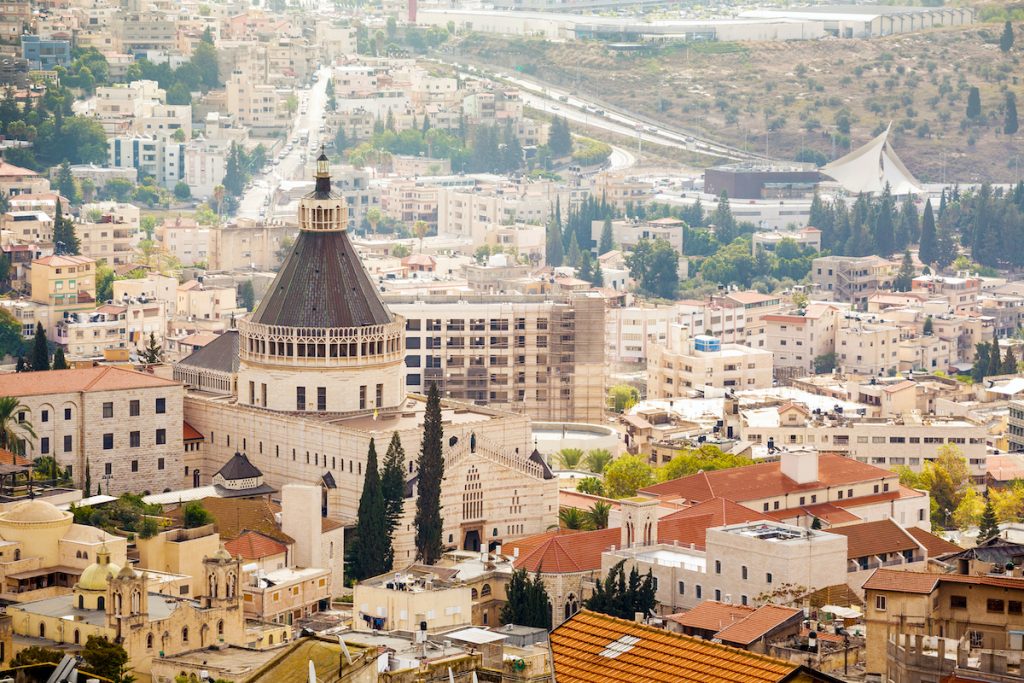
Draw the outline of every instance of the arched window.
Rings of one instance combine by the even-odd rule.
[[[181,634],[181,639],[183,643],[188,643],[189,639],[189,631],[188,627],[183,627]]]
[[[477,600],[479,596],[478,590],[476,588],[472,588],[471,591],[471,599],[473,600]]]
[[[226,598],[231,599],[235,597],[235,590],[236,578],[234,573],[229,573],[227,577],[226,584]]]
[[[224,632],[224,624],[223,620],[219,620],[217,623],[217,632],[218,636],[223,636]]]
[[[45,638],[46,634],[46,627],[45,623],[41,622],[39,625],[39,637],[41,638]]]
[[[153,647],[153,635],[154,634],[150,633],[147,635],[146,642],[146,648],[148,649],[152,649]]]
[[[75,629],[73,635],[73,641],[75,645],[80,644],[80,631],[77,629]]]
[[[564,608],[564,618],[567,620],[577,613],[580,609],[578,600],[574,594],[570,593],[567,598]]]
[[[141,593],[137,590],[133,590],[131,598],[131,610],[132,614],[138,614],[141,610]]]
[[[123,614],[123,597],[121,593],[117,593],[115,596],[115,614]]]
[[[269,645],[273,645],[274,643],[274,637],[271,633],[271,635],[269,635],[269,639],[268,643]]]
[[[481,595],[485,597],[490,596],[492,592],[491,588],[489,584],[484,584],[482,587],[481,591]]]
[[[97,610],[105,610],[105,597],[100,595],[97,599]]]
[[[79,594],[78,599],[78,608],[80,609],[84,609],[84,596]]]

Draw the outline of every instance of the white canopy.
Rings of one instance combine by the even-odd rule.
[[[884,132],[862,147],[824,166],[820,171],[825,175],[835,180],[848,192],[855,194],[878,194],[882,192],[886,184],[890,184],[890,191],[895,195],[918,194],[923,192],[921,185],[898,157],[888,139],[891,123]]]

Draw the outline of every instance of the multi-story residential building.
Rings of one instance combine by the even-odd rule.
[[[231,320],[244,314],[246,309],[238,306],[236,287],[206,287],[203,283],[193,280],[177,286],[175,312],[177,320],[174,324],[175,328],[180,325],[186,329],[202,329],[210,331],[222,331],[231,326]]]
[[[651,344],[648,362],[648,398],[668,398],[682,396],[691,391],[708,387],[722,389],[749,389],[772,387],[773,356],[771,352],[736,344],[723,344],[718,338],[705,335],[690,337],[687,328],[675,324],[670,327],[665,344]]]
[[[814,303],[795,313],[764,315],[763,319],[765,326],[765,350],[774,353],[774,370],[777,377],[815,373],[815,359],[836,351],[836,332],[840,322],[841,311],[836,307],[826,304]]]
[[[151,53],[170,53],[175,50],[177,38],[177,26],[176,17],[171,13],[152,10],[145,12],[134,12],[125,14],[117,26],[123,51],[131,53],[141,53],[145,55]]]
[[[85,205],[82,212],[84,219],[74,225],[81,253],[97,260],[105,260],[108,265],[123,265],[131,262],[141,237],[139,208],[132,204],[114,204],[106,205]]]
[[[435,382],[442,396],[481,404],[506,405],[540,420],[601,421],[605,407],[604,376],[604,302],[598,297],[578,296],[561,298],[497,295],[470,297],[390,297],[386,300],[393,311],[406,319],[405,384],[410,391],[425,393]]]
[[[631,207],[642,203],[653,194],[653,184],[615,171],[604,171],[593,177],[591,191],[592,196],[600,197],[619,212],[624,213]]]
[[[406,571],[386,574],[358,582],[354,590],[353,605],[359,612],[360,618],[353,619],[353,628],[360,631],[381,630],[418,630],[420,620],[427,615],[430,627],[436,629],[448,629],[472,624],[472,609],[473,603],[470,586],[456,580],[448,580],[439,576],[426,576],[414,565]]]
[[[47,178],[29,169],[22,168],[6,162],[0,159],[0,194],[10,197],[27,194],[42,194],[50,191],[50,184]]]
[[[988,428],[967,418],[931,416],[923,417],[915,412],[888,418],[871,418],[841,413],[813,413],[801,404],[791,402],[778,406],[732,411],[733,400],[727,399],[725,420],[727,428],[733,428],[736,436],[755,443],[769,445],[769,452],[790,448],[816,448],[842,454],[862,462],[887,468],[905,466],[919,472],[924,464],[937,458],[940,447],[945,444],[955,445],[968,460],[971,475],[979,479],[985,475]],[[904,388],[894,384],[893,389]]]
[[[785,240],[793,241],[799,248],[808,248],[816,252],[821,252],[821,230],[809,226],[798,230],[786,231],[757,232],[752,235],[752,253],[756,255],[758,246],[769,252],[774,252],[777,246]]]
[[[56,370],[40,374],[20,373],[3,375],[4,393],[17,398],[26,407],[24,418],[33,424],[37,439],[24,445],[29,457],[51,456],[69,472],[77,487],[84,487],[86,467],[90,469],[91,479],[110,493],[153,491],[176,486],[180,480],[183,455],[182,438],[182,388],[180,384],[151,375],[110,366],[98,366],[84,369]]]
[[[517,222],[543,225],[548,219],[555,206],[558,191],[549,180],[536,183],[521,183],[514,185],[494,184],[491,188],[478,187],[466,189],[445,187],[439,190],[437,209],[437,227],[439,235],[465,238],[469,238],[475,247],[486,243],[486,234],[499,225],[509,225]]]
[[[285,130],[290,124],[292,119],[287,107],[287,99],[292,93],[291,89],[281,88],[252,77],[254,75],[237,69],[226,78],[227,112],[235,117],[240,124],[255,129],[266,130]]]
[[[1009,402],[1009,412],[1007,428],[1007,437],[1009,444],[1010,450],[1014,452],[1024,451],[1024,401],[1018,401],[1017,400]]]
[[[959,361],[956,340],[947,339],[933,335],[925,335],[908,339],[903,339],[898,343],[899,372],[918,371],[934,372],[939,371],[945,371]]]
[[[211,238],[208,266],[211,270],[227,271],[255,269],[265,271],[274,271],[281,262],[282,247],[287,244],[286,238],[296,233],[294,227],[281,224],[270,224],[243,218],[237,218],[209,233]]]
[[[477,125],[498,125],[503,126],[508,122],[518,121],[522,116],[523,104],[518,91],[484,91],[470,94],[465,96],[462,101],[462,111],[468,122]]]
[[[6,232],[5,240],[8,239],[26,244],[52,243],[53,237],[53,218],[42,211],[8,211],[0,216],[0,230]]]
[[[171,190],[176,183],[184,178],[185,168],[185,155],[186,143],[177,141],[170,137],[128,136],[119,136],[108,139],[108,162],[111,167],[120,168],[134,168],[140,178],[149,176],[158,184]]]
[[[144,347],[150,334],[154,334],[157,340],[162,340],[167,331],[167,320],[162,302],[142,303],[134,299],[123,303],[105,304],[90,312],[68,313],[56,324],[56,335],[54,341],[64,347],[66,357],[74,359],[103,358],[106,351],[117,349],[135,350]]]
[[[173,219],[167,219],[155,229],[155,236],[158,243],[171,255],[184,266],[208,262],[210,248],[211,232],[209,228],[199,225],[194,219],[184,219],[179,216]]]
[[[35,302],[48,305],[58,312],[87,310],[95,306],[96,289],[95,274],[96,261],[90,257],[67,255],[53,255],[33,260],[30,274],[31,298]]]
[[[947,301],[953,312],[960,314],[975,313],[979,311],[979,296],[982,290],[982,279],[976,276],[960,275],[953,277],[930,274],[914,277],[912,284],[912,291],[926,293],[932,298],[941,298]]]
[[[433,231],[437,231],[438,215],[438,197],[440,190],[439,186],[417,179],[392,180],[383,188],[380,199],[380,208],[386,215],[407,224],[411,224],[418,220],[426,221]]]
[[[900,362],[899,351],[901,332],[899,327],[885,322],[871,322],[864,318],[846,317],[840,319],[836,332],[835,352],[836,356],[836,367],[846,373],[874,376],[894,375],[898,370]]]
[[[134,279],[114,280],[112,303],[119,303],[129,300],[157,301],[163,304],[168,318],[173,318],[176,312],[178,280],[174,277],[153,272],[149,272],[145,278]]]
[[[1024,629],[1024,584],[1018,564],[1010,573],[1002,568],[1000,573],[975,573],[967,560],[963,560],[957,574],[901,571],[886,568],[878,568],[865,584],[866,672],[896,683],[924,683],[937,680],[1009,683],[1020,679],[1021,633]]]
[[[981,293],[977,300],[981,316],[992,320],[995,337],[1000,338],[1012,337],[1024,324],[1024,297],[1015,295],[987,293]]]
[[[129,83],[97,87],[94,99],[94,115],[102,121],[131,120],[140,119],[152,111],[155,105],[166,101],[166,91],[160,88],[156,81],[144,80],[137,80]]]
[[[71,63],[71,48],[69,40],[49,39],[44,39],[36,35],[22,34],[21,39],[21,46],[22,52],[21,57],[27,60],[33,69],[51,71],[57,66],[68,67]]]
[[[663,306],[636,306],[620,308],[610,308],[606,311],[605,358],[609,364],[620,364],[633,365],[646,364],[649,353],[648,346],[654,343],[664,344],[667,338],[670,325],[678,322],[679,314],[677,306],[673,305]]]
[[[674,218],[662,218],[646,221],[638,219],[614,220],[611,223],[613,241],[617,248],[629,251],[633,250],[641,240],[653,240],[662,239],[668,242],[678,254],[683,255],[683,230],[684,222]],[[592,221],[591,236],[596,244],[600,241],[605,221]]]
[[[200,138],[186,143],[184,159],[184,181],[188,184],[192,198],[207,199],[213,197],[214,189],[223,182],[226,173],[228,156],[232,145],[229,140],[212,140]]]
[[[892,281],[898,270],[898,264],[877,256],[854,257],[838,256],[825,256],[816,258],[812,262],[811,281],[817,288],[820,295],[833,301],[856,304],[864,304],[869,296],[881,289],[891,289]]]
[[[705,334],[719,338],[724,343],[734,343],[756,348],[765,348],[765,324],[764,317],[781,311],[782,299],[781,295],[765,295],[755,291],[744,291],[715,296],[705,301],[687,300],[677,304],[679,312],[678,324],[688,330],[690,336]]]
[[[307,567],[286,568],[264,572],[258,571],[250,575],[250,582],[242,585],[245,613],[248,618],[271,623],[291,624],[329,607],[331,593],[329,568]]]

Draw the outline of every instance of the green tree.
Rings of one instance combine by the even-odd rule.
[[[567,120],[563,117],[555,117],[552,121],[550,126],[547,146],[554,157],[562,157],[568,155],[572,152],[572,141],[570,129]]]
[[[952,520],[957,529],[964,530],[978,525],[985,510],[986,504],[982,496],[972,487],[968,487],[962,499],[952,514]]]
[[[631,570],[627,580],[624,568],[625,560],[621,560],[609,570],[606,579],[595,581],[594,594],[583,604],[587,609],[620,618],[632,620],[637,612],[649,615],[656,606],[656,599],[653,575],[650,570],[642,577],[634,566]]]
[[[60,165],[58,171],[56,181],[59,194],[66,198],[73,204],[77,203],[80,199],[80,194],[71,170],[71,164],[66,158]]]
[[[546,242],[545,246],[546,254],[546,265],[553,267],[561,266],[563,263],[563,248],[561,227],[557,219],[553,217],[548,223],[546,234]]]
[[[946,221],[940,221],[940,226],[937,241],[937,254],[935,260],[936,266],[940,271],[946,269],[954,262],[958,255],[959,251],[957,239],[952,229]]]
[[[36,436],[32,423],[27,418],[29,410],[17,397],[7,396],[0,396],[0,448],[22,455],[25,453],[25,444],[34,440]],[[19,419],[20,413],[25,413],[27,417],[23,420]]]
[[[244,174],[244,166],[241,156],[241,150],[237,143],[232,142],[226,163],[225,175],[222,183],[226,192],[233,197],[240,197],[244,190],[246,180]]]
[[[418,491],[416,512],[414,522],[415,530],[416,558],[426,564],[434,564],[441,556],[443,551],[442,538],[443,521],[441,514],[441,482],[444,476],[444,463],[442,449],[443,432],[440,397],[436,384],[432,383],[429,389],[425,413],[421,450],[419,459],[417,487]]]
[[[1017,133],[1018,129],[1018,118],[1016,104],[1016,97],[1014,93],[1008,90],[1005,96],[1004,133],[1008,135],[1013,135]]]
[[[919,260],[925,264],[929,264],[933,263],[937,260],[938,250],[935,220],[930,198],[925,203],[919,248]]]
[[[605,496],[605,490],[601,479],[594,477],[585,477],[577,482],[576,490],[582,493],[599,496]]]
[[[69,368],[65,358],[63,347],[58,345],[55,350],[53,358],[52,369],[55,370],[64,370]]]
[[[832,372],[835,369],[837,360],[835,352],[828,352],[828,353],[817,356],[813,359],[814,365],[814,370],[816,374],[823,374]]]
[[[87,639],[82,655],[84,662],[83,668],[92,673],[113,681],[122,681],[127,670],[128,658],[127,652],[120,644],[109,641],[106,637],[90,635]]]
[[[901,266],[893,282],[893,290],[899,292],[907,292],[911,291],[913,278],[915,277],[916,273],[910,252],[907,249],[904,253]]]
[[[173,191],[175,198],[183,201],[188,200],[191,196],[191,191],[189,186],[185,181],[180,181],[175,184]]]
[[[978,88],[973,86],[969,89],[967,102],[966,115],[969,119],[979,119],[982,113],[980,96],[980,92]]]
[[[928,315],[926,318],[923,325],[923,335],[928,336],[932,336],[934,329],[934,324],[932,316]]]
[[[65,653],[62,651],[33,645],[21,650],[11,659],[10,663],[11,667],[19,667],[45,663],[57,663],[61,661]]]
[[[991,348],[987,342],[980,342],[976,344],[975,357],[971,373],[972,378],[975,382],[979,382],[983,380],[987,373],[989,364],[989,359]]]
[[[37,322],[36,330],[33,341],[31,364],[32,371],[45,371],[50,370],[50,361],[47,336],[41,323]]]
[[[501,610],[500,619],[502,624],[512,624],[550,630],[552,623],[551,604],[539,570],[532,579],[523,568],[513,571],[506,588],[507,601]]]
[[[992,501],[988,500],[985,505],[980,521],[977,539],[978,543],[981,543],[999,535],[1000,531],[994,507]]]
[[[197,71],[201,81],[202,90],[206,91],[218,88],[220,84],[219,71],[219,64],[216,49],[209,43],[202,41],[197,44],[190,61]]]
[[[606,449],[591,449],[584,458],[584,462],[588,470],[597,474],[601,474],[612,461],[613,457],[612,453]]]
[[[74,226],[71,219],[63,216],[62,201],[57,201],[55,205],[55,212],[53,233],[54,249],[54,254],[65,255],[76,255],[80,253],[79,242],[75,233]]]
[[[603,255],[613,250],[614,246],[611,217],[607,217],[604,222],[600,238],[598,250],[598,255]]]
[[[85,465],[84,482],[84,491],[86,496],[90,495],[92,490],[92,485],[90,465],[88,457],[86,457]]]
[[[711,218],[711,223],[714,227],[714,233],[717,240],[722,244],[728,244],[734,240],[738,235],[738,225],[731,211],[729,199],[727,194],[724,190],[720,196],[716,209]]]
[[[624,455],[607,466],[604,475],[604,482],[608,497],[616,498],[624,498],[634,496],[639,489],[654,483],[654,475],[651,466],[638,456],[630,455]]]
[[[214,520],[211,514],[206,510],[201,501],[196,500],[185,504],[183,512],[183,524],[187,529],[200,527],[212,523]]]
[[[575,231],[569,233],[570,234],[568,247],[566,251],[566,264],[570,266],[576,267],[580,266],[582,259],[582,253],[577,240]]]
[[[999,44],[1000,50],[1005,53],[1010,51],[1014,44],[1014,31],[1010,20],[1006,20],[1003,31],[1000,37]]]
[[[0,306],[0,358],[9,357],[20,357],[24,352],[25,343],[22,337],[21,324],[6,308]]]
[[[1018,363],[1015,357],[1014,348],[1013,346],[1009,346],[1001,362],[1001,374],[1015,374],[1019,371],[1017,367]]]
[[[559,524],[562,529],[573,530],[590,530],[589,521],[584,511],[579,508],[573,507],[561,507],[559,510]]]
[[[668,242],[663,239],[652,240],[641,239],[626,260],[632,278],[638,282],[641,292],[651,296],[668,299],[675,299],[679,285],[678,264],[678,255]]]
[[[374,439],[370,439],[362,492],[358,507],[355,537],[351,544],[349,558],[349,575],[356,580],[362,580],[379,575],[389,570],[390,566],[384,564],[385,559],[392,556],[388,528],[386,507],[381,487]]]
[[[381,487],[387,513],[387,525],[389,534],[393,533],[400,521],[404,505],[405,481],[405,454],[398,432],[393,432],[385,457],[381,478]]]
[[[570,470],[576,469],[579,465],[583,457],[584,453],[582,449],[574,448],[563,448],[558,452],[557,457],[561,469]]]
[[[608,528],[611,508],[611,504],[603,501],[595,501],[589,510],[585,513],[588,521],[589,528],[594,529],[604,529]]]
[[[140,360],[147,365],[154,365],[162,363],[162,346],[157,344],[154,331],[149,336],[147,344],[144,348],[139,350]]]
[[[712,471],[745,466],[753,464],[753,460],[745,456],[735,455],[724,452],[717,446],[710,444],[703,444],[699,447],[694,449],[682,449],[667,463],[660,467],[656,473],[656,477],[659,482],[667,481],[694,474],[703,471]]]
[[[255,304],[255,294],[253,284],[251,280],[246,280],[239,285],[238,290],[238,303],[248,311],[253,311]]]

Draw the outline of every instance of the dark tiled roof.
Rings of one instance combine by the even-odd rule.
[[[180,361],[179,365],[194,367],[228,373],[238,372],[238,335],[237,330],[229,330],[217,338]]]
[[[228,481],[255,478],[261,477],[263,474],[258,468],[251,463],[245,454],[236,451],[232,458],[216,473]]]
[[[541,454],[538,449],[534,449],[529,458],[529,460],[535,462],[541,466],[543,473],[543,478],[547,480],[551,479],[555,476]]]
[[[251,317],[252,322],[263,324],[296,327],[355,327],[385,324],[392,321],[392,315],[383,303],[375,286],[366,272],[346,232],[322,232],[300,231],[293,248],[286,258],[272,286]]]

